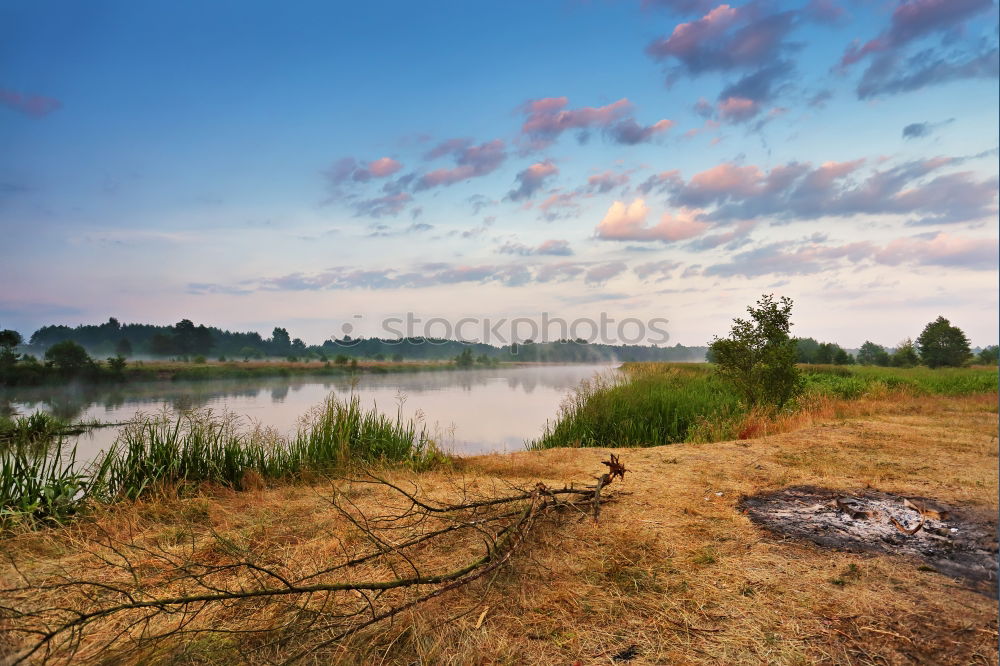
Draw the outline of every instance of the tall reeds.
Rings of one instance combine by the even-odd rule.
[[[75,449],[66,454],[62,438],[51,447],[12,446],[0,447],[0,527],[19,522],[62,522],[89,501],[108,502],[142,497],[155,489],[176,489],[203,483],[217,484],[240,490],[264,480],[291,479],[307,471],[326,471],[346,467],[355,462],[405,463],[421,468],[442,456],[420,422],[404,419],[400,410],[394,418],[361,406],[357,395],[345,400],[332,397],[304,417],[294,435],[285,438],[271,428],[247,427],[236,416],[205,411],[180,414],[140,415],[122,427],[114,445],[86,467],[77,463]]]

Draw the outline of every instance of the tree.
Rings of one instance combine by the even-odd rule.
[[[126,358],[121,354],[115,356],[106,358],[110,372],[116,377],[120,378],[123,376],[124,370],[127,364]]]
[[[920,358],[925,365],[932,368],[943,367],[960,367],[968,362],[972,358],[968,339],[961,329],[951,325],[949,321],[940,315],[936,320],[927,324],[916,342]]]
[[[911,339],[908,338],[900,342],[898,346],[890,358],[890,366],[897,367],[909,368],[918,365],[920,360],[914,345]]]
[[[167,356],[175,353],[178,351],[173,338],[175,337],[161,333],[157,333],[150,338],[149,349],[151,354],[156,355]]]
[[[54,366],[61,372],[68,374],[76,374],[93,365],[93,361],[82,346],[70,340],[66,340],[50,347],[45,353],[45,360]]]
[[[276,355],[285,355],[291,350],[291,339],[286,329],[279,327],[274,327],[270,341],[272,349],[272,353]]]
[[[998,365],[998,357],[1000,350],[997,345],[991,345],[982,349],[977,356],[977,360],[980,364],[989,365]]]
[[[474,362],[474,358],[471,349],[467,348],[455,357],[454,361],[457,366],[461,368],[471,368]]]
[[[9,329],[0,330],[0,367],[8,367],[13,365],[17,359],[17,355],[13,350],[24,341],[19,332]]]
[[[833,363],[836,365],[849,365],[854,363],[854,358],[838,345],[834,344],[835,350],[833,356]]]
[[[261,352],[257,348],[249,346],[245,346],[239,351],[239,355],[243,357],[244,362],[248,361],[252,358],[258,358],[261,356]]]
[[[735,318],[728,338],[714,338],[709,347],[716,364],[716,371],[721,378],[733,385],[748,406],[769,405],[780,407],[801,390],[802,380],[795,363],[796,355],[796,343],[789,336],[792,300],[783,296],[777,303],[770,293],[759,298],[756,307],[748,306],[749,319]]]
[[[117,344],[115,350],[117,356],[126,357],[132,356],[133,350],[131,343],[127,338],[122,338]]]
[[[795,338],[796,348],[796,362],[801,363],[817,363],[816,359],[820,344],[814,338]]]
[[[872,365],[885,366],[889,365],[889,355],[885,348],[870,341],[866,340],[859,350],[857,356],[857,363],[863,365]]]

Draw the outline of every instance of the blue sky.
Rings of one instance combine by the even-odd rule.
[[[226,328],[268,331],[275,323],[316,344],[351,322],[360,334],[380,334],[379,319],[411,311],[423,316],[464,317],[666,317],[673,343],[702,344],[765,291],[795,298],[795,333],[857,346],[867,338],[891,346],[941,313],[965,329],[976,345],[997,342],[997,9],[991,0],[736,2],[725,4],[697,0],[559,2],[171,3],[0,2],[0,225],[3,235],[0,325],[29,333],[41,324],[127,320],[170,324],[184,317]]]

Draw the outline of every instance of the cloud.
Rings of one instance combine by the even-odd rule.
[[[714,8],[699,19],[677,25],[668,37],[654,40],[645,51],[655,60],[675,65],[668,71],[668,82],[674,82],[681,74],[696,75],[712,72],[755,69],[774,62],[797,47],[785,40],[800,18],[797,10],[768,12],[769,6],[762,2],[750,2],[739,7],[722,4]]]
[[[624,262],[618,261],[609,262],[593,267],[586,271],[584,278],[585,283],[590,284],[602,284],[626,271],[628,268]]]
[[[459,154],[474,143],[471,138],[453,138],[442,141],[433,148],[424,154],[423,159],[429,161],[448,155]]]
[[[632,241],[656,241],[671,242],[687,239],[704,233],[710,225],[699,220],[700,210],[680,210],[676,216],[664,212],[659,223],[651,227],[646,226],[646,218],[648,214],[648,208],[642,198],[638,198],[629,204],[619,201],[613,203],[604,217],[595,229],[596,237],[603,240]]]
[[[576,217],[581,213],[581,207],[578,202],[581,197],[580,193],[575,191],[565,192],[561,192],[557,190],[553,192],[537,206],[542,218],[550,222],[555,220]]]
[[[524,244],[512,241],[508,241],[497,250],[499,254],[510,254],[522,256],[542,255],[561,256],[569,256],[573,254],[572,250],[567,240],[546,240],[536,247],[532,247]]]
[[[633,271],[640,279],[644,280],[654,276],[658,276],[655,282],[663,281],[669,278],[671,273],[681,266],[679,262],[668,260],[660,260],[662,261],[650,262],[633,267]]]
[[[718,107],[718,117],[724,121],[734,123],[742,122],[756,116],[760,110],[759,104],[752,99],[740,97],[728,97],[719,102]]]
[[[672,171],[640,186],[640,191],[657,191],[667,195],[669,203],[676,207],[705,209],[703,221],[717,223],[765,218],[777,221],[807,220],[826,216],[849,217],[857,215],[888,215],[910,216],[910,224],[951,223],[979,220],[995,214],[997,178],[978,179],[972,171],[938,174],[941,169],[960,164],[964,158],[939,157],[902,163],[894,166],[878,168],[860,176],[865,159],[842,162],[827,162],[815,167],[809,163],[793,162],[776,166],[766,173],[757,166],[723,163],[695,175],[687,183]]]
[[[484,176],[496,170],[505,160],[507,156],[503,140],[497,139],[477,145],[471,145],[467,140],[461,139],[442,143],[428,154],[440,157],[447,153],[441,152],[447,147],[447,151],[454,159],[456,166],[452,168],[444,168],[431,171],[421,176],[416,183],[415,189],[419,191],[439,186],[445,186],[477,177]]]
[[[667,131],[676,124],[672,121],[664,118],[650,126],[642,126],[632,118],[626,118],[606,128],[605,132],[615,143],[626,145],[633,145],[649,141],[656,135]]]
[[[467,198],[466,201],[471,204],[473,210],[473,214],[478,215],[483,208],[494,206],[498,204],[497,201],[483,195],[476,194]]]
[[[846,13],[844,9],[837,4],[835,0],[810,0],[803,10],[809,17],[818,22],[833,23],[837,23],[846,17]]]
[[[931,124],[927,122],[922,122],[920,123],[913,123],[905,126],[902,131],[903,138],[919,138],[927,136],[931,134],[932,130]]]
[[[846,49],[840,61],[840,69],[844,70],[857,63],[868,60],[868,65],[857,86],[856,92],[859,99],[902,93],[927,86],[965,78],[994,78],[998,77],[997,45],[979,40],[961,41],[961,29],[971,18],[992,8],[993,0],[911,0],[897,5],[886,29],[876,37],[864,43],[855,42]],[[943,42],[907,56],[911,44],[936,35]]]
[[[368,163],[359,163],[355,158],[347,157],[338,160],[324,173],[331,185],[336,186],[346,182],[351,181],[363,183],[373,179],[385,178],[397,172],[403,167],[401,163],[390,157],[383,157]]]
[[[996,270],[999,248],[997,239],[979,239],[955,237],[944,233],[895,239],[883,246],[870,242],[857,242],[840,245],[829,245],[810,240],[804,242],[786,241],[767,244],[735,255],[731,261],[710,266],[704,269],[703,275],[723,277],[741,276],[751,278],[767,275],[806,275],[835,270],[844,261],[854,264],[933,266],[989,271]]]
[[[959,238],[940,232],[929,237],[923,236],[896,239],[892,241],[874,255],[875,261],[881,264],[892,266],[908,263],[926,266],[939,266],[977,270],[996,270],[1000,251],[997,238],[987,239]]]
[[[703,117],[727,123],[744,123],[765,111],[777,97],[788,89],[796,74],[793,57],[802,47],[802,43],[791,40],[791,32],[806,22],[830,23],[841,18],[842,12],[831,0],[812,0],[802,8],[785,10],[782,5],[768,0],[751,0],[741,5],[720,4],[706,12],[701,18],[676,25],[669,35],[655,40],[647,46],[646,52],[653,60],[664,64],[668,87],[684,76],[697,77],[710,73],[740,74],[740,78],[723,87],[714,105],[701,99],[694,110]],[[758,130],[764,125],[758,124],[751,129]]]
[[[658,135],[669,130],[674,124],[672,120],[662,119],[649,126],[642,125],[630,116],[633,106],[627,98],[599,107],[584,107],[577,109],[567,109],[568,97],[552,97],[531,100],[518,109],[526,116],[521,128],[521,137],[528,150],[539,150],[551,145],[564,131],[579,130],[585,134],[591,130],[601,130],[610,141],[625,145],[632,145],[649,141]]]
[[[190,283],[187,288],[194,293],[218,293],[241,294],[263,291],[316,291],[417,289],[460,284],[498,284],[509,287],[569,281],[582,278],[583,283],[590,285],[602,284],[628,270],[625,262],[615,261],[601,263],[564,261],[541,263],[527,263],[522,260],[512,264],[483,264],[471,265],[440,262],[418,264],[403,268],[361,268],[349,266],[336,266],[321,272],[309,274],[297,272],[280,276],[240,282],[233,286],[205,283]],[[550,248],[558,248],[563,241],[548,241],[535,249],[534,255],[555,253],[537,251],[548,243]]]
[[[632,108],[631,103],[625,98],[601,107],[585,107],[574,110],[565,109],[568,103],[568,97],[554,97],[531,100],[520,108],[526,116],[521,129],[523,134],[537,141],[549,143],[567,130],[607,126],[626,115]]]
[[[58,99],[37,95],[27,95],[8,89],[0,88],[0,104],[25,115],[36,118],[41,118],[61,108],[62,104]]]
[[[389,237],[406,235],[416,233],[422,233],[434,229],[433,225],[426,223],[413,223],[407,227],[400,229],[394,229],[390,226],[385,224],[376,224],[372,226],[372,232],[367,235],[370,237]]]
[[[715,117],[724,122],[737,123],[746,121],[760,113],[766,105],[771,104],[786,87],[794,72],[793,66],[787,61],[776,61],[742,77],[734,83],[728,85],[720,92],[715,110]],[[703,107],[701,113],[705,114]]]
[[[413,197],[409,194],[404,192],[363,200],[352,203],[356,216],[368,216],[376,218],[388,215],[394,216],[399,214],[412,201]]]
[[[653,8],[664,8],[681,15],[696,14],[701,14],[710,10],[715,4],[715,0],[642,0],[642,7],[646,9]]]
[[[516,181],[520,184],[517,188],[512,190],[506,195],[506,199],[513,201],[519,201],[529,199],[541,188],[546,180],[558,174],[558,167],[550,160],[533,164],[517,174]]]
[[[616,173],[609,170],[589,176],[586,185],[582,188],[589,193],[605,193],[628,184],[630,177],[629,173]]]
[[[382,178],[387,177],[395,173],[401,169],[403,165],[399,162],[389,157],[382,157],[372,162],[368,165],[367,170],[371,177],[378,178]]]

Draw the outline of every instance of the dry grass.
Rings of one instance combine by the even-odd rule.
[[[920,568],[920,562],[889,556],[838,552],[776,538],[751,523],[736,507],[741,496],[800,483],[847,490],[870,486],[891,492],[932,497],[993,519],[997,511],[997,420],[995,395],[958,398],[934,397],[825,403],[775,425],[757,423],[759,436],[745,440],[618,451],[630,471],[615,503],[605,507],[598,525],[587,519],[542,531],[500,575],[476,582],[318,657],[311,663],[462,664],[816,664],[997,664],[996,600],[967,589],[961,582]],[[207,561],[226,558],[212,532],[271,561],[303,572],[342,556],[340,539],[348,528],[325,501],[329,484],[320,482],[243,492],[206,491],[197,497],[144,502],[111,508],[95,521],[56,531],[21,535],[0,545],[13,560],[38,571],[59,568],[80,574],[90,565],[95,536],[104,533],[175,548],[191,546]],[[442,498],[454,493],[456,477],[485,494],[503,491],[494,479],[515,483],[587,481],[608,453],[601,449],[554,449],[466,459],[451,468],[409,476]],[[205,634],[165,645],[162,652],[141,655],[145,663],[239,663],[238,638]],[[247,605],[208,613],[200,621],[220,628],[267,621],[275,608]],[[449,542],[441,552],[421,552],[428,565],[445,566],[470,551],[471,544]],[[358,492],[351,500],[372,510],[386,500],[376,492]],[[83,651],[92,662],[111,662],[97,650],[101,636],[92,636]],[[151,565],[145,575],[152,586],[164,574]],[[278,648],[266,653],[269,658],[289,657]],[[6,586],[15,576],[9,567],[2,571]]]

